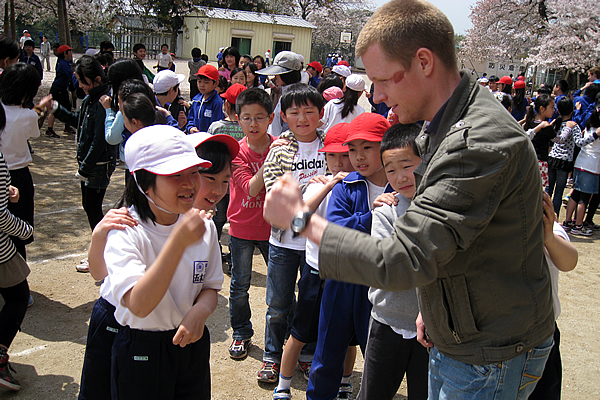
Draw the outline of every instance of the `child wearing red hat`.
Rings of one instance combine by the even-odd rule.
[[[349,345],[359,344],[364,355],[368,335],[371,304],[368,299],[368,287],[360,285],[328,280],[322,295],[318,337],[307,389],[307,399],[326,398],[337,398],[338,391],[346,393],[352,389],[349,382],[350,376],[343,376],[345,355]],[[384,134],[391,125],[383,116],[375,113],[363,113],[355,118],[348,126],[348,135],[344,143],[349,148],[349,158],[355,172],[350,173],[332,190],[327,212],[327,220],[342,226],[352,228],[370,234],[373,204],[378,195],[392,191],[383,168],[380,153],[380,143]]]
[[[222,120],[224,118],[223,109],[223,100],[218,94],[216,90],[219,80],[219,72],[215,66],[207,64],[199,68],[198,72],[194,75],[198,76],[197,83],[199,94],[193,98],[188,115],[188,121],[186,127],[187,133],[206,132],[213,122]]]

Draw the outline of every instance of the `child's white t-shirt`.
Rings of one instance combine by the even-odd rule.
[[[545,254],[548,264],[551,280],[554,313],[556,318],[557,320],[561,312],[561,308],[558,294],[558,290],[559,270],[552,261],[547,250],[544,249]],[[570,238],[561,225],[555,221],[553,227],[553,233],[570,242]]]
[[[318,175],[325,175],[326,171],[326,165],[325,154],[317,151],[321,145],[321,140],[318,138],[311,142],[298,142],[298,150],[294,156],[293,161],[292,175],[300,185],[307,185],[310,179]],[[305,250],[306,246],[306,239],[302,236],[298,236],[294,239],[291,230],[286,228],[279,241],[272,236],[270,237],[269,242],[277,246],[295,250]]]
[[[376,198],[380,195],[384,193],[385,189],[386,186],[377,186],[367,179],[366,179],[368,191],[369,199],[369,206],[372,211],[373,207],[373,204]]]
[[[172,56],[168,53],[166,54],[160,53],[157,58],[158,58],[158,65],[163,68],[168,68],[170,63],[172,62]]]
[[[110,288],[106,288],[104,296],[108,301],[116,305],[115,318],[122,325],[136,329],[152,331],[163,331],[176,329],[185,315],[191,308],[200,292],[205,289],[221,290],[223,279],[221,256],[215,224],[210,220],[205,221],[206,231],[202,239],[186,248],[174,274],[167,292],[154,310],[144,318],[136,317],[121,302],[124,295],[134,286],[156,259],[167,239],[181,218],[175,224],[168,226],[153,224],[150,220],[142,222],[134,207],[130,207],[129,212],[133,218],[140,222],[135,228],[127,227],[124,231],[114,230],[109,233],[104,253],[105,260],[109,276]]]
[[[307,239],[306,242],[306,247],[305,260],[314,270],[319,270],[318,261],[319,246],[315,243]],[[319,192],[325,185],[321,183],[310,183],[302,197],[306,201]],[[331,190],[319,205],[314,213],[326,219],[328,203],[331,195]],[[328,174],[329,179],[333,177]]]
[[[344,118],[342,118],[342,110],[345,102],[342,102],[338,99],[332,99],[325,105],[324,110],[323,118],[320,120],[325,124],[321,127],[326,133],[333,126],[339,123],[344,122],[349,123],[355,118],[359,115],[365,112],[362,106],[357,104],[352,111]]]

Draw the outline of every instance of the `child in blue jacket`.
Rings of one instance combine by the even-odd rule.
[[[187,133],[203,132],[207,132],[211,123],[224,119],[223,108],[223,100],[218,94],[216,90],[219,80],[219,75],[218,71],[214,66],[206,64],[201,67],[196,75],[198,78],[196,82],[200,93],[193,98],[188,117],[188,121],[186,127]]]
[[[350,376],[343,377],[344,362],[347,349],[350,344],[359,344],[364,355],[367,340],[371,307],[368,297],[368,287],[360,285],[328,280],[323,291],[320,314],[318,338],[307,390],[307,400],[337,398],[340,382],[345,386],[349,385]],[[350,123],[346,143],[349,149],[350,160],[355,170],[333,188],[327,212],[327,220],[342,226],[370,233],[373,204],[377,196],[393,190],[388,183],[380,158],[380,142],[390,123],[381,115],[374,113],[363,113]]]

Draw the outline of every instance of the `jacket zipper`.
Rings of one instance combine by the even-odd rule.
[[[457,344],[461,344],[463,342],[462,341],[459,335],[455,329],[452,317],[451,309],[449,305],[449,303],[446,292],[446,286],[443,281],[441,281],[442,289],[442,297],[448,313],[448,321],[449,327],[455,340]]]
[[[452,333],[456,342],[458,343],[456,344],[461,344],[462,342],[459,335],[458,334],[455,330],[452,330]]]

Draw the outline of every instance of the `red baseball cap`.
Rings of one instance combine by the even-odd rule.
[[[340,65],[350,67],[350,64],[345,60],[340,60],[342,61],[338,61],[337,65]]]
[[[67,45],[60,45],[57,50],[57,54],[60,54],[66,52],[68,50],[72,50],[72,48]]]
[[[324,147],[318,150],[320,152],[341,153],[345,153],[349,151],[347,146],[344,146],[347,137],[348,129],[350,124],[343,122],[335,125],[330,128],[327,132],[324,143]]]
[[[379,114],[375,113],[363,113],[358,116],[349,124],[347,133],[348,135],[344,143],[345,146],[351,141],[359,139],[374,142],[381,142],[382,138],[385,133],[391,126],[390,122],[386,118]]]
[[[514,88],[517,89],[524,89],[526,86],[525,81],[521,80],[517,80],[514,84]]]
[[[322,73],[323,69],[322,65],[317,61],[314,61],[310,63],[307,65],[315,69],[318,73]]]
[[[511,80],[513,79],[509,77],[511,76],[502,76],[504,77],[500,78],[499,83],[507,84],[508,85],[512,85],[513,81]]]
[[[217,68],[212,65],[206,64],[201,67],[200,67],[198,71],[195,75],[198,76],[203,76],[208,78],[216,82],[219,80],[219,74]]]
[[[186,139],[195,148],[206,142],[211,141],[222,143],[227,147],[229,153],[232,160],[235,159],[239,151],[239,144],[237,140],[233,137],[229,135],[225,134],[220,134],[212,135],[206,132],[197,132],[192,134],[186,135]]]
[[[231,104],[235,104],[238,96],[242,92],[248,88],[242,84],[236,83],[232,85],[226,90],[227,91],[220,95],[221,97]]]

